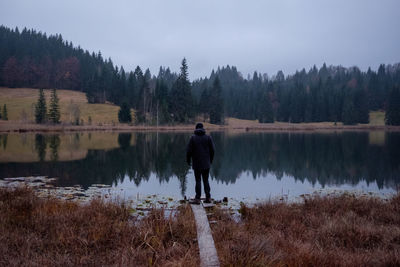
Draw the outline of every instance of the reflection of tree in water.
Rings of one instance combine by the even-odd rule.
[[[80,146],[80,134],[78,133],[76,133],[73,135],[72,144],[73,149],[78,150],[79,150]]]
[[[369,145],[368,132],[356,133],[343,133],[317,134],[289,133],[262,133],[241,135],[225,139],[223,145],[215,138],[217,147],[223,146],[224,157],[216,156],[216,164],[221,166],[221,171],[218,175],[214,174],[217,180],[221,180],[227,183],[233,183],[242,172],[250,171],[256,177],[268,172],[274,174],[278,179],[284,175],[292,176],[297,180],[303,181],[307,180],[313,184],[318,182],[322,185],[347,183],[356,184],[365,179],[367,183],[376,181],[379,187],[400,182],[400,157],[389,156],[389,151],[393,151],[400,137],[394,133],[386,133],[392,138],[386,138],[387,142],[386,146],[379,146]],[[393,162],[387,162],[388,156]]]
[[[212,133],[216,148],[216,155],[212,170],[212,178],[225,183],[234,183],[241,173],[250,171],[255,179],[270,172],[279,179],[285,175],[293,176],[297,180],[325,185],[347,183],[356,184],[364,179],[367,183],[376,182],[380,188],[384,185],[393,187],[400,183],[400,133],[387,133],[385,146],[369,145],[368,133],[346,133],[313,134],[295,133],[256,133],[231,136],[220,133]],[[148,181],[153,172],[161,182],[168,182],[172,177],[176,177],[180,180],[182,195],[186,192],[186,176],[190,170],[185,161],[186,145],[189,139],[190,134],[175,133],[135,133],[135,144],[130,144],[132,134],[119,134],[118,139],[120,147],[109,151],[101,150],[89,150],[85,159],[65,162],[18,163],[12,164],[8,163],[6,169],[0,164],[0,177],[12,176],[24,176],[37,174],[60,177],[59,184],[64,185],[80,184],[87,186],[96,183],[114,184],[123,181],[126,177],[137,185],[144,181]],[[39,159],[44,160],[46,152],[46,145],[43,136],[36,134],[35,145]]]
[[[56,161],[58,160],[58,151],[60,144],[60,139],[59,135],[52,135],[48,137],[49,139],[49,143],[50,153],[50,158],[51,160]]]
[[[65,185],[81,184],[87,186],[96,183],[114,184],[118,182],[122,182],[126,176],[131,181],[138,185],[143,181],[148,181],[150,177],[151,173],[155,173],[161,182],[163,181],[168,182],[172,176],[176,176],[180,180],[182,194],[185,194],[186,186],[186,178],[189,168],[185,163],[184,156],[185,156],[187,135],[181,134],[175,136],[163,135],[157,140],[156,134],[136,133],[136,146],[130,146],[131,134],[120,133],[118,137],[120,148],[114,149],[108,151],[98,150],[89,150],[85,159],[67,162],[57,162],[52,165],[45,162],[40,166],[34,165],[35,172],[41,172],[47,175],[60,177],[60,184]],[[42,136],[37,136],[38,142],[38,144],[44,144],[44,150],[46,142]],[[64,177],[68,179],[61,179]]]
[[[36,134],[35,137],[35,149],[38,155],[38,158],[40,162],[44,161],[46,154],[46,148],[47,144],[46,143],[45,136],[41,134]]]
[[[393,133],[387,133],[386,136],[385,141],[386,139],[386,144],[385,149],[386,147],[389,151],[388,152],[388,156],[386,160],[388,160],[392,166],[399,166],[400,164],[400,134],[399,132],[395,132]]]
[[[7,146],[8,136],[8,134],[1,134],[0,137],[0,143],[2,146],[3,150],[5,150]]]
[[[39,162],[40,161],[44,161],[46,157],[47,144],[49,144],[50,152],[50,158],[53,162],[58,160],[58,152],[60,144],[60,136],[58,135],[50,135],[36,134],[35,137],[35,149],[38,155]]]
[[[120,133],[118,136],[118,143],[121,149],[125,150],[130,146],[130,142],[131,140],[132,134],[128,133]]]
[[[24,147],[27,143],[28,135],[24,133],[25,134],[21,134],[21,139],[20,137],[21,141],[21,143]]]

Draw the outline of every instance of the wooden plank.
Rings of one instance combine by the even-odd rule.
[[[206,213],[202,205],[191,204],[191,207],[195,217],[197,232],[197,238],[199,247],[200,255],[200,266],[205,267],[209,267],[220,266],[220,265],[211,231]]]
[[[215,204],[213,203],[204,203],[203,201],[203,207],[206,208],[210,208],[215,206]]]

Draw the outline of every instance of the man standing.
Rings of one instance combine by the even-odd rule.
[[[206,197],[205,203],[211,203],[210,187],[208,179],[210,167],[213,161],[215,148],[212,139],[208,134],[207,136],[202,123],[197,123],[194,133],[191,137],[189,142],[187,146],[187,162],[190,166],[191,158],[193,163],[192,168],[193,168],[196,182],[195,188],[196,194],[195,199],[195,203],[199,204],[201,195],[201,178],[203,178],[204,189]]]

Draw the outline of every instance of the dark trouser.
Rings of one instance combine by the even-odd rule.
[[[194,172],[196,183],[195,187],[196,195],[195,199],[200,199],[201,195],[201,176],[203,179],[204,189],[206,196],[206,198],[210,198],[210,187],[208,179],[209,177],[209,169],[204,169],[206,170],[194,170]]]

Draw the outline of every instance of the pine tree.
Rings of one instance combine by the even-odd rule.
[[[358,89],[355,96],[355,107],[357,115],[357,122],[366,124],[369,123],[369,116],[368,99],[366,93],[363,89]]]
[[[209,91],[206,86],[202,92],[200,98],[199,105],[199,109],[198,107],[199,112],[203,114],[203,118],[204,122],[206,121],[209,115],[210,104],[210,100]]]
[[[161,78],[157,80],[155,90],[155,102],[156,102],[155,106],[156,125],[167,123],[170,119],[168,109],[168,88],[163,79]]]
[[[297,81],[293,91],[292,92],[290,100],[290,122],[295,123],[299,123],[304,121],[306,105],[306,95],[305,88],[298,82]]]
[[[272,105],[268,92],[266,92],[264,96],[262,98],[262,104],[260,109],[259,120],[260,123],[273,123],[274,121],[274,114]]]
[[[44,91],[43,89],[39,89],[39,97],[37,103],[35,107],[35,119],[36,123],[45,123],[46,119],[46,115],[47,111],[46,102],[45,98]]]
[[[342,117],[342,121],[344,125],[353,125],[357,123],[357,115],[353,101],[353,99],[352,94],[348,93],[347,93],[344,100],[343,106]]]
[[[193,102],[191,90],[191,84],[188,78],[188,69],[185,57],[182,61],[181,70],[180,74],[178,78],[175,82],[171,91],[170,104],[170,109],[171,115],[175,121],[183,123],[188,121],[189,119],[193,117]]]
[[[385,124],[388,125],[400,125],[400,87],[398,86],[394,86],[396,87],[393,87],[389,95],[388,103],[385,116]]]
[[[222,89],[220,83],[219,77],[217,75],[215,79],[214,78],[213,86],[210,93],[210,123],[215,124],[219,124],[223,122],[223,108]]]
[[[53,123],[60,123],[60,115],[59,104],[59,100],[57,96],[56,89],[53,89],[51,94],[50,107],[48,116],[49,120]]]
[[[135,86],[137,92],[136,103],[135,108],[136,106],[136,116],[137,120],[136,121],[140,123],[144,123],[146,118],[146,89],[148,88],[148,84],[142,71],[140,67],[138,66],[137,66],[134,73],[135,81],[136,81]]]
[[[124,123],[131,122],[132,120],[131,112],[129,107],[127,103],[124,102],[121,106],[119,112],[118,111],[118,116],[119,122]]]
[[[4,104],[1,118],[4,120],[8,120],[8,114],[6,104]]]

